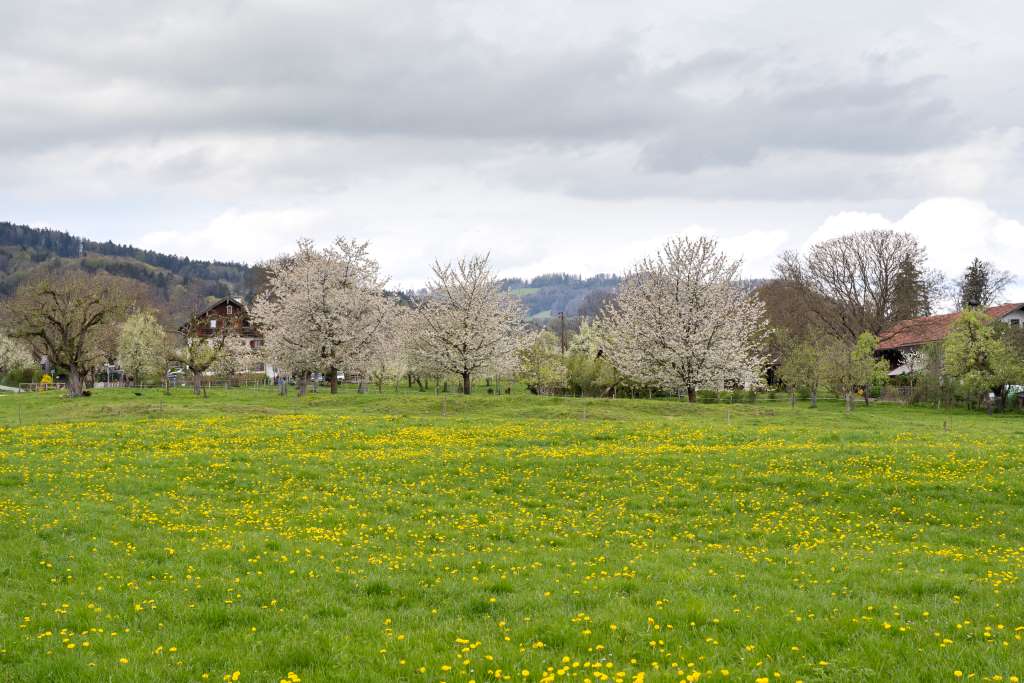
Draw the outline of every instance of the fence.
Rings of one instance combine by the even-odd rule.
[[[19,383],[19,389],[26,392],[33,392],[65,389],[67,384],[60,382],[35,382],[31,383]]]

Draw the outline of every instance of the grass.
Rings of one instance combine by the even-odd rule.
[[[350,681],[756,681],[958,680],[1009,681],[1024,674],[1024,601],[1019,580],[1024,563],[1024,419],[877,405],[845,415],[837,404],[791,409],[785,402],[694,406],[674,401],[587,400],[510,396],[445,397],[410,392],[357,395],[348,387],[340,396],[279,397],[269,390],[214,390],[208,399],[111,389],[74,401],[51,395],[0,396],[0,681],[221,681]]]

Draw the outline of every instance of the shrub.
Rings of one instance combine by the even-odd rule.
[[[701,403],[716,403],[720,400],[717,392],[712,390],[697,390],[697,400]]]

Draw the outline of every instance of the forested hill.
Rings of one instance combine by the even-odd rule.
[[[586,278],[576,275],[561,273],[539,275],[529,280],[515,278],[502,281],[503,286],[513,294],[521,299],[530,317],[539,318],[555,316],[562,311],[568,316],[585,315],[596,315],[607,297],[617,288],[620,278],[614,275],[601,274]]]
[[[172,314],[190,310],[195,304],[208,298],[228,295],[247,296],[254,286],[252,268],[240,263],[196,260],[109,242],[100,242],[74,236],[64,231],[34,228],[0,221],[0,296],[11,295],[24,280],[39,274],[69,269],[80,269],[90,272],[103,271],[143,283],[151,294],[154,304]]]

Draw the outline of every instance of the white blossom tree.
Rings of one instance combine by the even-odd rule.
[[[464,394],[471,393],[473,375],[506,364],[523,344],[523,311],[517,300],[500,290],[489,266],[489,257],[478,255],[445,265],[435,262],[433,266],[434,279],[428,283],[426,296],[413,308],[417,330],[412,346],[415,366],[434,369],[438,374],[453,374],[461,376]]]
[[[5,374],[39,367],[29,349],[22,343],[4,335],[0,335],[0,373]]]
[[[399,379],[409,371],[406,340],[412,331],[410,310],[397,307],[386,323],[381,332],[382,343],[376,345],[367,361],[364,371],[365,376],[376,385],[378,392],[382,392],[385,383],[394,383],[397,389]]]
[[[151,377],[162,377],[166,367],[169,351],[166,334],[154,315],[147,310],[131,315],[121,327],[117,345],[117,360],[121,368],[137,383]]]
[[[388,319],[393,313],[394,304],[384,294],[385,279],[379,274],[379,264],[368,254],[368,244],[338,237],[327,249],[317,249],[310,240],[301,240],[295,253],[277,258],[265,264],[269,286],[266,293],[258,297],[250,315],[263,332],[267,358],[275,367],[285,369],[299,377],[300,394],[304,392],[306,378],[311,372],[322,371],[328,374],[332,394],[337,392],[337,370],[363,368],[379,344]]]
[[[223,347],[212,364],[210,369],[216,374],[229,377],[239,373],[248,372],[258,360],[259,354],[251,347],[246,339],[236,336],[228,336],[225,340]]]
[[[656,256],[642,260],[622,281],[616,298],[605,307],[600,323],[609,360],[618,370],[635,381],[677,392],[685,390],[690,401],[695,401],[697,388],[720,387],[728,382],[750,384],[759,377],[764,365],[763,346],[765,309],[763,303],[740,286],[739,278],[741,262],[728,260],[712,238],[671,238]]]

